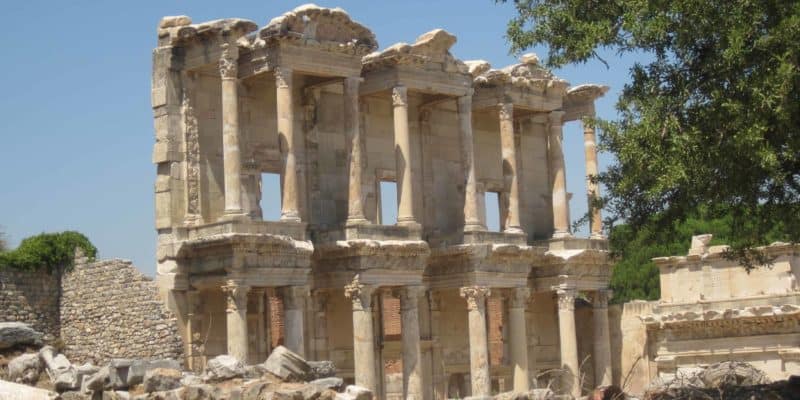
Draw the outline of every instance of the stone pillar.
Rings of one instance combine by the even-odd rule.
[[[256,358],[257,362],[261,362],[265,360],[267,355],[266,328],[266,313],[265,290],[264,288],[254,288],[250,290],[256,299],[257,307],[256,347],[255,351],[257,356]]]
[[[411,146],[408,117],[408,109],[407,88],[404,86],[395,86],[392,91],[395,149],[398,199],[398,206],[397,219],[398,225],[409,225],[413,226],[418,224],[415,217],[414,210],[414,200],[415,196],[412,175]]]
[[[432,290],[429,293],[430,315],[432,350],[432,369],[432,377],[434,400],[442,400],[446,399],[446,387],[445,374],[443,366],[442,344],[440,340],[440,329],[439,322],[441,319],[441,296]]]
[[[242,362],[248,362],[248,343],[247,320],[247,296],[250,288],[240,281],[231,279],[227,281],[225,285],[221,287],[226,296],[227,302],[226,313],[227,311],[227,350],[228,354],[235,357]]]
[[[486,229],[479,218],[477,202],[477,196],[476,179],[474,153],[474,143],[472,127],[472,89],[470,93],[457,99],[457,104],[459,128],[461,147],[462,164],[464,169],[465,179],[464,223],[464,231],[482,231]]]
[[[530,387],[528,352],[526,318],[525,312],[530,296],[530,290],[528,287],[511,289],[509,307],[510,346],[511,360],[513,368],[513,390],[516,392],[527,392]]]
[[[353,281],[344,288],[345,296],[352,300],[353,314],[354,366],[355,384],[368,389],[376,393],[378,388],[377,382],[378,376],[384,376],[376,371],[375,350],[375,345],[371,305],[374,288],[360,283],[358,274]]]
[[[418,298],[424,293],[424,289],[420,287],[403,287],[399,292],[401,316],[402,350],[403,380],[403,391],[405,400],[423,400],[423,385],[422,381],[423,377],[421,358],[419,316],[419,309]]]
[[[315,290],[312,296],[313,305],[315,318],[314,319],[316,327],[315,332],[315,354],[317,360],[326,360],[330,359],[328,346],[327,309],[328,293],[320,290]]]
[[[596,145],[596,137],[593,125],[584,121],[583,125],[584,129],[584,143],[587,183],[588,206],[591,213],[590,224],[591,238],[599,239],[603,239],[601,209],[592,207],[595,199],[599,197],[599,188],[597,183],[592,181],[591,177],[596,177],[598,174],[598,165]]]
[[[518,168],[514,135],[513,104],[509,103],[501,103],[499,107],[500,133],[501,141],[502,163],[502,169],[504,177],[507,181],[510,179],[508,198],[508,206],[506,216],[504,231],[508,233],[522,233],[520,221],[519,196]]]
[[[281,143],[281,148],[283,155],[282,200],[281,221],[287,221],[300,222],[299,205],[299,183],[296,156],[297,146],[295,142],[294,125],[293,72],[290,68],[276,67],[274,72],[276,84],[277,118],[277,127]]]
[[[305,286],[289,286],[282,289],[283,296],[285,323],[285,344],[287,348],[300,355],[305,357],[304,315],[305,304],[305,300],[309,295],[309,289]]]
[[[194,289],[186,290],[186,300],[187,318],[186,337],[188,342],[187,365],[191,371],[198,371],[201,363],[199,360],[203,355],[198,352],[198,346],[202,341],[199,331],[198,315],[197,314],[199,302],[199,291]]]
[[[559,327],[560,349],[561,367],[564,371],[563,376],[563,385],[570,394],[577,398],[581,394],[579,365],[575,324],[575,302],[576,290],[572,288],[560,288],[556,290],[558,301],[558,317]]]
[[[244,216],[241,199],[242,191],[240,140],[238,104],[238,45],[225,43],[222,47],[222,53],[219,63],[219,69],[221,80],[221,89],[222,119],[224,188],[225,216]]]
[[[598,290],[594,292],[593,307],[594,339],[595,386],[608,385],[612,384],[611,356],[609,327],[608,316],[608,301],[611,295],[611,290]]]
[[[346,77],[343,86],[343,109],[344,127],[348,151],[349,185],[347,225],[367,223],[364,212],[362,189],[363,149],[361,147],[361,138],[359,104],[359,84],[363,78],[357,77]]]
[[[491,384],[489,366],[486,315],[486,299],[491,293],[489,288],[478,286],[460,288],[460,295],[467,300],[470,355],[470,371],[472,387],[472,397],[476,397],[487,398],[491,396]]]
[[[549,130],[548,134],[549,154],[549,167],[552,180],[552,204],[554,231],[553,238],[562,238],[571,236],[569,228],[569,211],[567,197],[566,187],[565,164],[562,143],[563,139],[562,126],[563,111],[553,111],[548,114],[549,120]]]

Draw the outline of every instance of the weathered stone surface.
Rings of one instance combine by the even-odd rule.
[[[15,383],[0,380],[0,399],[7,400],[51,400],[57,398],[57,393],[46,390]]]
[[[180,370],[182,365],[177,360],[171,359],[163,359],[161,360],[135,360],[131,363],[127,373],[127,385],[132,386],[143,382],[146,372],[156,368],[166,368]]]
[[[175,369],[165,368],[156,368],[146,371],[143,383],[144,389],[148,393],[160,391],[167,391],[175,389],[181,386],[181,380],[183,377],[181,371]]]
[[[370,390],[359,386],[353,385],[348,385],[344,393],[339,393],[335,396],[337,400],[373,400],[373,392]]]
[[[267,371],[285,381],[296,381],[305,380],[311,370],[310,366],[303,357],[283,346],[278,346],[272,352],[263,365]]]
[[[163,17],[159,23],[159,29],[178,27],[183,26],[190,25],[192,22],[191,18],[185,15],[180,15],[178,16],[167,16]]]
[[[125,389],[129,387],[128,379],[131,367],[135,360],[127,359],[112,359],[109,364],[110,368],[110,373],[109,378],[111,387],[115,389]]]
[[[721,388],[725,386],[749,386],[769,383],[770,381],[762,371],[754,367],[750,363],[727,361],[719,363],[712,364],[698,374],[698,378],[702,381],[707,388]]]
[[[530,400],[551,400],[555,398],[555,393],[551,389],[547,388],[543,388],[541,389],[533,389],[528,392]]]
[[[6,349],[21,345],[41,345],[41,342],[43,334],[36,331],[27,324],[19,322],[0,322],[0,349]]]
[[[241,377],[245,375],[245,366],[241,361],[230,355],[221,355],[209,360],[207,367],[207,373],[210,380],[223,380]]]
[[[111,368],[109,365],[103,367],[97,372],[90,376],[85,379],[82,386],[82,391],[100,391],[111,388],[110,372]]]
[[[310,381],[312,380],[316,380],[335,376],[337,371],[335,364],[331,361],[309,361],[306,363],[310,366],[310,371],[305,378]]]
[[[42,363],[38,354],[34,353],[27,353],[19,356],[13,359],[8,365],[8,379],[14,382],[28,384],[32,384],[36,382],[42,369]]]

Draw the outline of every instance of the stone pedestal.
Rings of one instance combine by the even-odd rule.
[[[596,145],[596,136],[593,126],[588,124],[584,123],[584,142],[585,158],[587,181],[587,194],[589,206],[591,214],[590,221],[590,225],[591,237],[597,239],[603,239],[601,210],[598,208],[592,208],[594,200],[599,197],[599,189],[598,184],[592,181],[591,177],[598,175],[598,165]]]
[[[418,299],[424,292],[423,287],[406,287],[399,290],[401,313],[402,353],[403,377],[403,391],[405,400],[423,400],[423,395],[422,376],[423,372],[421,358]]]
[[[520,221],[519,196],[518,169],[515,140],[514,135],[513,104],[509,103],[504,103],[499,105],[500,134],[501,141],[502,163],[502,169],[504,177],[508,183],[509,190],[508,195],[508,206],[506,214],[505,227],[504,231],[508,233],[522,233]]]
[[[609,290],[599,290],[594,293],[593,306],[594,340],[594,352],[595,386],[608,385],[612,383],[610,339],[608,316],[608,303],[611,293]]]
[[[486,229],[483,225],[478,215],[476,179],[474,155],[474,141],[472,127],[472,94],[457,98],[457,106],[460,138],[461,144],[461,157],[465,175],[464,221],[464,232],[477,231],[482,231]]]
[[[247,296],[250,288],[239,281],[235,280],[229,280],[221,288],[226,296],[227,328],[227,350],[228,354],[235,357],[242,362],[248,362],[247,302]]]
[[[361,139],[359,109],[359,85],[362,78],[358,77],[348,77],[344,79],[343,96],[343,108],[344,126],[348,150],[348,166],[349,170],[348,191],[348,214],[347,225],[366,223],[363,204],[362,187],[363,151],[361,147]]]
[[[486,298],[490,295],[490,291],[487,287],[474,286],[469,287],[464,287],[460,289],[460,295],[467,300],[470,355],[470,371],[472,388],[471,397],[482,397],[487,398],[491,396],[491,384],[489,366],[487,332],[485,310],[486,312]]]
[[[284,153],[281,221],[300,222],[299,203],[299,190],[296,151],[297,147],[295,142],[294,121],[293,70],[283,67],[276,67],[275,71],[277,114],[277,127],[281,144],[281,148]]]
[[[344,288],[345,296],[352,300],[353,314],[354,368],[355,384],[377,393],[378,387],[377,377],[382,376],[382,370],[380,375],[376,369],[376,360],[372,313],[372,296],[374,288],[361,284],[357,275],[354,280]]]
[[[529,368],[526,319],[525,311],[530,297],[530,289],[526,288],[515,288],[511,290],[509,298],[509,311],[510,345],[511,361],[513,368],[513,391],[518,392],[526,392],[530,389],[529,380]]]
[[[309,291],[307,287],[303,286],[291,286],[282,289],[284,307],[285,321],[285,344],[287,348],[300,355],[305,357],[304,314],[306,299],[309,295]]]
[[[548,114],[549,122],[548,142],[549,150],[549,166],[552,183],[552,204],[554,231],[553,238],[562,238],[571,236],[569,228],[569,211],[566,188],[565,164],[562,144],[563,138],[562,126],[563,111],[553,111]]]
[[[580,375],[575,324],[575,302],[576,290],[571,288],[560,288],[556,290],[558,301],[558,317],[559,327],[560,349],[561,367],[564,371],[562,384],[569,394],[571,394],[577,398],[581,395],[580,379]]]
[[[223,50],[219,63],[219,67],[221,82],[221,108],[222,119],[224,188],[225,214],[229,216],[244,216],[241,199],[242,193],[240,138],[238,103],[238,48],[236,44],[225,43],[221,46]]]
[[[411,146],[408,118],[408,109],[407,88],[404,86],[395,86],[392,91],[393,112],[396,166],[398,199],[398,204],[397,221],[398,225],[418,225],[414,213],[413,203],[415,197],[412,173]]]

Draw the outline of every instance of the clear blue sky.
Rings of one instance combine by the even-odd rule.
[[[130,258],[145,274],[155,274],[155,244],[153,188],[156,168],[150,161],[153,139],[153,126],[150,99],[151,52],[156,43],[156,26],[161,16],[187,14],[196,22],[226,17],[247,18],[262,26],[272,18],[304,2],[262,1],[69,1],[42,2],[30,0],[9,2],[3,5],[4,22],[0,28],[0,44],[4,60],[0,65],[0,182],[0,223],[13,247],[23,238],[33,234],[71,229],[85,233],[99,248],[101,258]],[[419,34],[441,27],[459,37],[452,53],[463,60],[483,58],[499,68],[517,60],[509,54],[504,35],[507,20],[514,14],[512,4],[495,4],[494,0],[460,1],[318,1],[323,6],[344,8],[355,19],[373,29],[382,49],[399,41],[412,42]],[[609,54],[610,69],[597,62],[554,71],[574,85],[587,82],[608,84],[612,89],[598,104],[598,116],[615,118],[614,103],[627,77],[632,58],[619,59]],[[579,123],[571,123],[565,127],[565,141],[568,188],[574,195],[571,214],[576,219],[586,211],[582,134]],[[601,168],[608,163],[608,157],[601,155]],[[543,57],[545,49],[532,49]]]

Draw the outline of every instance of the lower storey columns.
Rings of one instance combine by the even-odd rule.
[[[594,338],[595,383],[595,386],[608,385],[612,383],[610,340],[608,317],[608,301],[611,294],[610,290],[599,290],[594,293],[593,306]]]
[[[564,371],[562,384],[566,392],[570,393],[577,398],[581,394],[579,365],[575,324],[575,302],[576,290],[573,288],[560,288],[556,290],[558,301],[558,313],[561,367]]]
[[[378,375],[376,370],[375,345],[372,315],[372,295],[374,288],[361,284],[357,274],[353,281],[344,287],[345,296],[351,299],[353,310],[354,372],[356,385],[361,386],[377,393],[378,387]]]
[[[298,354],[305,357],[304,317],[305,313],[305,301],[309,294],[308,288],[304,286],[291,286],[283,288],[283,299],[285,310],[285,339],[286,347]]]
[[[530,288],[517,288],[511,289],[509,299],[510,352],[513,369],[513,390],[516,392],[527,392],[529,389],[529,375],[527,334],[525,309],[530,297]]]
[[[486,319],[486,298],[490,295],[490,291],[487,287],[475,286],[465,287],[460,289],[460,295],[467,300],[470,355],[470,371],[472,387],[472,397],[491,397],[491,386],[489,366],[487,334]]]
[[[418,304],[418,298],[425,293],[422,287],[406,287],[399,290],[401,314],[402,349],[403,381],[404,400],[423,400],[423,389],[422,378],[423,372],[421,360],[420,335]]]
[[[247,296],[250,288],[239,281],[235,280],[228,280],[222,289],[226,296],[227,328],[227,350],[228,354],[235,357],[242,362],[247,362],[248,358],[247,306]]]

